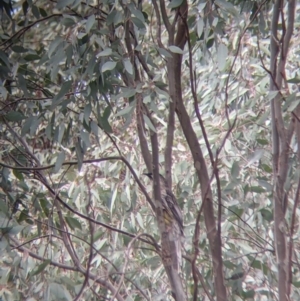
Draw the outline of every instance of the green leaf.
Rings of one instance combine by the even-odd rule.
[[[7,217],[8,215],[8,211],[9,213],[8,209],[7,204],[3,201],[0,199],[0,212],[3,212]]]
[[[104,63],[102,67],[101,66],[101,71],[103,72],[113,70],[116,66],[117,63],[113,61],[109,61],[105,63]]]
[[[140,213],[138,212],[137,211],[136,218],[137,219],[139,226],[143,229],[144,229],[144,225],[142,217]]]
[[[261,168],[265,171],[269,173],[272,173],[273,170],[272,167],[268,166],[270,165],[265,164],[261,164]]]
[[[79,137],[78,136],[78,141],[75,145],[75,147],[78,163],[78,171],[80,171],[82,167],[84,154],[83,150],[81,146],[81,141]]]
[[[57,157],[57,161],[56,159],[55,166],[53,172],[56,173],[59,171],[62,166],[63,162],[64,164],[65,157],[65,153],[63,150],[62,153],[61,151]]]
[[[154,126],[148,116],[144,115],[143,116],[144,120],[148,127],[154,132],[156,132],[156,130]]]
[[[86,32],[89,33],[91,29],[94,24],[96,19],[95,20],[95,15],[93,14],[90,16],[89,17],[86,22]]]
[[[23,136],[28,133],[32,124],[35,119],[35,116],[30,116],[32,117],[28,117],[24,123],[24,124],[21,131],[21,136]]]
[[[68,290],[63,285],[56,283],[51,283],[49,286],[50,291],[50,295],[52,298],[52,300],[60,300],[64,301],[64,300],[68,301],[72,301],[73,299]]]
[[[273,220],[273,213],[269,210],[264,208],[263,207],[260,211],[261,214],[264,219],[268,222],[274,221]]]
[[[15,45],[11,47],[12,50],[17,53],[23,53],[28,51],[28,49],[25,49],[23,46]]]
[[[239,175],[240,171],[239,163],[236,161],[235,160],[231,168],[231,176],[235,179],[237,179]]]
[[[115,187],[114,189],[110,200],[110,212],[113,213],[115,201],[117,196],[118,191]]]
[[[5,115],[5,118],[9,121],[20,121],[26,118],[23,114],[17,111],[10,111],[9,113]]]
[[[222,71],[226,65],[226,61],[228,57],[228,48],[222,43],[218,45],[217,56],[218,67],[220,71]]]
[[[111,112],[110,107],[106,107],[104,111],[102,116],[100,115],[98,116],[98,120],[100,127],[104,130],[109,133],[112,133],[112,129],[109,123],[109,117]]]
[[[133,75],[133,67],[130,61],[131,60],[125,59],[127,60],[123,60],[123,63],[126,71],[131,75]]]
[[[187,0],[185,0],[172,0],[170,4],[167,6],[172,9],[172,8],[176,8],[180,6],[182,5],[180,4],[184,3],[182,2]]]
[[[144,23],[145,21],[144,15],[143,12],[142,12],[134,7],[133,3],[129,3],[128,6],[128,7],[133,15],[137,18],[142,22]]]
[[[299,77],[296,77],[292,78],[286,81],[289,83],[296,84],[300,83],[300,78]]]
[[[266,192],[265,188],[264,188],[260,186],[250,186],[249,189],[249,191],[258,193],[262,193]]]
[[[51,208],[51,207],[50,203],[45,199],[43,198],[39,200],[40,205],[44,213],[48,218],[49,215],[49,208]]]
[[[260,160],[262,157],[264,153],[264,150],[262,149],[257,149],[250,157],[247,165],[245,166],[247,167]]]
[[[47,13],[43,8],[39,7],[39,11],[42,17],[46,17],[47,15]]]
[[[115,115],[117,117],[127,114],[131,113],[134,109],[134,107],[130,105],[126,107]]]
[[[76,219],[70,216],[65,216],[65,219],[67,223],[70,227],[73,230],[77,229],[75,228],[82,230],[82,228],[80,222],[79,223],[78,219]]]
[[[36,5],[32,5],[31,8],[33,14],[36,19],[39,19],[40,17],[39,9],[38,9]]]
[[[172,54],[171,54],[166,50],[163,48],[157,48],[158,51],[160,55],[165,56],[167,58],[172,58],[173,57]]]
[[[99,53],[98,52],[97,57],[99,57],[110,56],[112,53],[112,49],[111,48],[107,48],[105,49]]]
[[[265,139],[258,139],[260,138],[256,139],[257,142],[262,145],[269,145],[270,143],[271,142]]]
[[[168,47],[170,51],[174,53],[183,54],[183,50],[180,48],[174,45],[172,45]]]
[[[22,173],[18,170],[15,170],[14,168],[13,173],[18,180],[23,181],[24,181],[24,177]]]
[[[17,226],[11,227],[10,228],[6,233],[10,234],[11,235],[15,235],[20,233],[24,228],[24,226],[18,225]]]
[[[52,99],[52,103],[51,110],[52,110],[58,105],[60,101],[71,88],[72,84],[72,81],[67,81],[63,83],[61,88],[58,94]]]
[[[204,23],[203,19],[199,17],[199,19],[197,21],[197,34],[199,38],[200,38],[203,32],[204,24]]]
[[[142,22],[140,18],[132,17],[131,19],[135,26],[140,30],[146,29],[145,23],[143,21]]]
[[[56,8],[59,9],[65,8],[67,6],[72,6],[75,0],[61,0],[57,1],[57,3]]]
[[[22,74],[18,74],[18,81],[19,87],[23,92],[26,98],[27,96],[28,98],[29,94],[27,88],[27,84],[25,79]]]
[[[94,134],[96,138],[98,143],[99,143],[98,134],[98,125],[92,120],[90,123],[91,130],[93,134]]]
[[[51,261],[52,260],[48,259],[46,260],[31,272],[29,273],[29,277],[31,277],[39,274],[48,266]]]
[[[2,61],[6,66],[6,67],[10,68],[10,63],[6,54],[6,53],[1,50],[0,51],[0,62]]]
[[[29,62],[29,61],[33,61],[41,59],[42,58],[38,55],[34,54],[28,54],[24,56],[23,59]]]
[[[92,111],[92,107],[90,103],[88,103],[84,108],[84,118],[86,123],[89,124],[89,121],[90,115]]]
[[[238,16],[238,12],[236,7],[230,2],[225,0],[216,0],[215,3],[217,5],[223,10],[233,15],[234,16]]]

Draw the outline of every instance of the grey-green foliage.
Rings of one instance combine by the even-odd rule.
[[[158,242],[159,236],[151,208],[124,163],[118,159],[84,164],[84,160],[119,156],[116,145],[150,192],[151,186],[142,175],[145,170],[141,157],[136,128],[136,94],[142,94],[144,103],[155,117],[162,155],[166,139],[167,114],[170,100],[167,88],[166,59],[181,49],[172,45],[162,49],[157,42],[157,20],[151,3],[143,3],[142,10],[133,2],[125,4],[106,1],[99,6],[97,1],[25,1],[13,2],[13,21],[3,21],[0,37],[1,157],[0,208],[1,289],[0,296],[3,300],[73,300],[85,285],[80,300],[95,300],[111,298],[113,294],[103,282],[120,287],[120,294],[127,300],[171,300],[167,278],[151,240],[147,243],[136,240],[133,244],[131,234],[148,233]],[[228,129],[226,110],[231,124],[237,116],[236,126],[226,141],[219,157],[218,167],[220,171],[222,195],[222,226],[224,273],[235,300],[265,300],[275,298],[277,277],[272,226],[272,178],[270,131],[270,113],[268,89],[269,78],[261,63],[269,64],[269,37],[264,38],[270,6],[263,6],[267,13],[259,12],[247,31],[243,31],[255,13],[255,7],[246,2],[216,1],[213,10],[205,14],[205,3],[199,2],[190,3],[188,22],[199,106],[213,152],[216,153]],[[192,239],[197,212],[201,205],[200,191],[189,149],[177,123],[173,151],[173,167],[174,189],[184,213],[185,233],[185,249],[189,257],[193,251]],[[188,49],[186,45],[183,55],[182,89],[187,108],[209,164],[209,160],[201,130],[195,115],[190,86]],[[211,261],[203,219],[201,220],[199,267],[208,288],[213,292]],[[193,282],[190,263],[184,260],[183,276],[187,292],[191,298]],[[132,43],[133,61],[126,48],[125,31],[129,19],[137,41]],[[299,176],[294,155],[290,163],[288,188],[292,190]],[[295,52],[290,50],[288,78],[298,78]],[[295,266],[293,270],[293,300],[299,299],[299,274]],[[80,268],[72,259],[63,240],[73,243],[71,248],[79,260]],[[296,106],[298,92],[294,91],[294,98],[287,98],[287,112]],[[147,139],[153,126],[149,118],[144,114]],[[90,269],[90,281],[85,283],[86,274],[79,271],[81,267]],[[31,168],[51,166],[48,170],[36,171]],[[180,1],[172,1],[170,9],[180,5]],[[167,34],[164,30],[161,41],[166,44]],[[55,200],[57,196],[74,211]],[[217,185],[212,181],[214,195],[217,196]],[[99,223],[91,222],[82,216],[88,216]],[[286,218],[290,221],[291,213],[289,206]],[[143,75],[136,81],[136,71]],[[77,166],[63,163],[77,161]],[[98,223],[113,227],[109,230]],[[296,39],[291,47],[297,49]],[[139,55],[148,68],[143,67]],[[129,233],[118,233],[114,228]]]

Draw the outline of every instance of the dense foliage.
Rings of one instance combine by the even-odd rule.
[[[174,125],[174,140],[170,146],[170,112],[173,102],[169,60],[174,55],[182,55],[181,88],[184,104],[206,160],[213,197],[214,215],[221,232],[224,281],[230,300],[278,300],[278,263],[275,250],[273,197],[275,184],[273,163],[271,102],[278,93],[270,89],[272,59],[270,44],[271,19],[276,8],[269,2],[215,0],[211,2],[195,1],[189,3],[185,35],[187,42],[182,47],[170,42],[169,29],[164,24],[163,1],[93,1],[63,0],[59,1],[27,0],[13,2],[1,0],[0,61],[1,150],[0,239],[0,296],[1,300],[161,300],[172,300],[170,284],[160,257],[160,234],[153,209],[151,183],[143,174],[149,170],[142,147],[141,133],[150,146],[153,133],[157,133],[160,173],[166,171],[166,149],[171,146],[171,161],[172,187],[184,216],[185,233],[181,279],[188,300],[195,300],[195,287],[199,285],[198,300],[212,300],[216,295],[212,256],[203,215],[203,200],[193,158],[182,126],[176,117]],[[300,8],[298,3],[295,23],[283,76],[284,85],[280,90],[283,121],[287,128],[286,134],[290,139],[287,177],[284,183],[286,225],[281,224],[282,232],[295,243],[291,244],[291,301],[300,299],[298,202],[299,194],[299,137],[287,126],[293,118],[293,124],[299,124],[299,45],[298,41]],[[174,0],[165,4],[170,25],[180,23],[182,0]],[[288,13],[287,3],[283,2],[282,16]],[[287,25],[281,20],[277,27],[284,30]],[[197,280],[193,270],[194,265],[198,268]]]

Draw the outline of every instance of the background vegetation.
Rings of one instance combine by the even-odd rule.
[[[300,300],[299,247],[299,160],[300,156],[299,57],[299,38],[300,6],[295,0],[255,1],[196,0],[187,2],[180,0],[127,1],[29,0],[16,1],[0,0],[1,19],[0,42],[0,173],[1,177],[0,212],[0,300]],[[183,212],[185,229],[182,271],[174,271],[161,260],[161,238],[156,219],[154,199],[160,199],[160,193],[142,173],[153,170],[155,183],[159,172],[165,175]]]

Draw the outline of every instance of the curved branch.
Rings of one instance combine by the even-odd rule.
[[[90,272],[89,277],[91,279],[110,290],[113,295],[116,291],[116,288],[110,283],[109,282],[102,279],[98,276],[91,273]],[[58,267],[62,269],[64,269],[79,272],[85,275],[86,273],[85,269],[81,268],[79,269],[76,267],[74,267],[66,265],[50,260],[50,265]],[[48,260],[48,259],[38,255],[29,249],[22,246],[18,246],[18,250],[29,255],[30,256],[38,260],[43,261]],[[9,239],[13,241],[12,247],[16,248],[16,244],[17,246],[18,244],[17,240],[12,237]],[[121,301],[125,301],[121,295],[120,294],[116,294],[116,296],[117,300]]]

